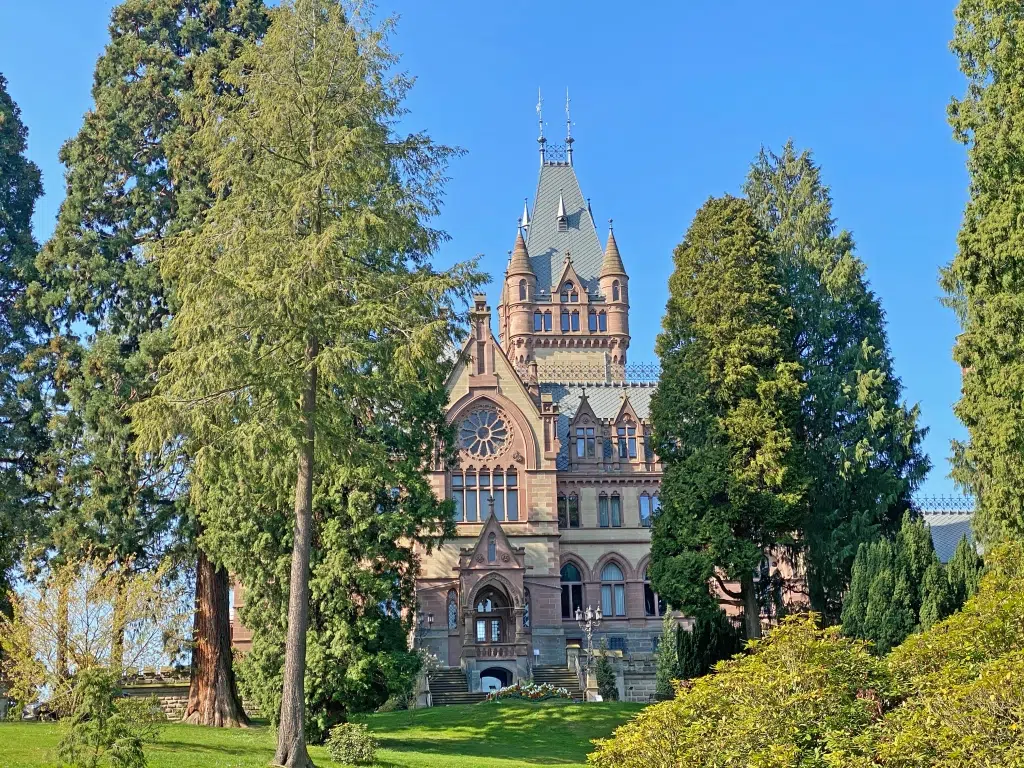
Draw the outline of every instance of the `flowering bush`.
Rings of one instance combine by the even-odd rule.
[[[571,694],[564,688],[555,686],[548,683],[541,684],[525,683],[521,682],[492,691],[487,694],[487,701],[495,701],[503,699],[518,699],[534,701],[541,701],[551,699],[572,699]]]

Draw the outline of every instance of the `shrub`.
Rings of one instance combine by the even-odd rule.
[[[165,719],[154,699],[121,699],[116,675],[100,667],[82,670],[77,676],[72,697],[72,711],[69,727],[58,745],[58,756],[61,763],[74,768],[98,768],[105,766],[116,768],[143,768],[147,765],[142,745],[155,741],[161,724]]]
[[[334,761],[348,765],[368,764],[374,762],[378,743],[368,730],[365,724],[347,722],[336,725],[331,729],[326,744],[327,751]]]
[[[597,662],[596,669],[596,675],[598,687],[598,692],[604,701],[618,701],[618,690],[615,670],[610,658],[606,655],[607,649],[607,643],[602,641],[601,649],[602,653]]]
[[[646,708],[636,719],[616,730],[612,739],[599,742],[597,751],[589,758],[594,765],[619,768],[654,768],[674,766],[758,766],[763,768],[789,766],[824,766],[834,736],[858,734],[878,718],[894,697],[893,684],[883,662],[868,652],[865,642],[843,638],[837,628],[819,630],[813,617],[790,617],[764,639],[750,644],[750,654],[717,664],[715,672],[682,685],[676,699]]]
[[[409,708],[409,697],[404,694],[398,694],[390,697],[374,711],[377,713],[387,713],[397,711],[405,710]]]

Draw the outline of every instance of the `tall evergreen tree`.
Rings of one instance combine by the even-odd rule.
[[[919,411],[901,403],[901,385],[893,370],[880,302],[867,285],[864,263],[855,256],[851,234],[836,229],[829,190],[808,151],[797,153],[791,140],[779,155],[763,150],[749,172],[744,191],[779,257],[784,289],[793,312],[795,354],[802,367],[803,390],[797,439],[808,476],[814,478],[807,488],[801,543],[811,605],[828,623],[838,621],[858,545],[882,534],[894,534],[916,488],[930,466],[920,449],[925,430],[918,426]]]
[[[274,9],[269,30],[260,44],[249,44],[229,71],[232,88],[209,99],[196,141],[209,158],[216,199],[190,229],[157,245],[155,254],[179,304],[171,324],[174,345],[155,396],[135,410],[158,441],[186,435],[193,455],[192,498],[203,510],[211,552],[233,552],[219,532],[247,525],[263,545],[248,552],[249,563],[265,556],[288,606],[274,621],[284,640],[281,702],[276,765],[307,766],[305,690],[309,637],[311,601],[331,600],[334,612],[390,614],[404,603],[393,575],[415,569],[415,559],[396,545],[387,560],[345,545],[359,536],[400,543],[408,530],[444,533],[448,507],[436,501],[424,479],[425,445],[440,435],[424,425],[443,424],[444,398],[436,393],[445,373],[444,355],[459,326],[454,304],[479,282],[471,264],[437,273],[428,259],[442,235],[425,224],[437,212],[444,165],[451,152],[422,134],[399,136],[392,130],[410,79],[388,74],[395,60],[384,45],[386,29],[368,28],[355,7],[326,0],[294,0]],[[364,604],[357,586],[365,579],[390,582],[390,599]],[[254,503],[239,509],[229,488],[250,488]],[[311,564],[330,576],[311,595]],[[342,626],[334,639],[342,648],[350,642]],[[294,512],[283,526],[280,514],[291,502]],[[239,566],[247,587],[256,587]],[[277,544],[291,548],[282,558]]]
[[[674,250],[675,269],[669,281],[670,295],[657,348],[663,370],[652,407],[656,451],[663,461],[662,509],[653,526],[651,576],[655,589],[675,608],[692,615],[714,610],[717,601],[711,583],[743,608],[748,638],[760,637],[760,612],[753,574],[768,550],[794,545],[802,518],[803,479],[794,445],[796,417],[801,392],[800,367],[791,354],[792,313],[785,303],[780,265],[748,202],[727,196],[709,200],[697,214],[683,242]],[[739,582],[738,591],[725,582]]]
[[[975,530],[986,544],[1007,535],[1024,537],[1024,365],[1024,335],[1020,331],[1024,315],[1024,132],[1017,128],[1024,110],[1020,95],[1024,81],[1024,6],[999,0],[962,0],[957,9],[953,47],[968,82],[965,96],[951,103],[948,116],[956,138],[968,146],[967,163],[970,179],[970,195],[958,239],[958,253],[942,274],[941,283],[963,327],[954,347],[954,357],[963,371],[962,396],[953,410],[968,429],[969,440],[953,442],[953,478],[976,497]]]
[[[42,193],[40,170],[34,163],[26,158],[27,130],[21,120],[20,110],[8,93],[6,79],[0,74],[0,613],[7,614],[12,573],[20,558],[27,535],[36,524],[38,496],[32,482],[40,455],[46,446],[45,411],[39,388],[24,365],[39,343],[39,327],[25,305],[26,292],[35,275],[34,264],[37,247],[31,231],[31,220],[35,202]]]
[[[964,536],[960,541],[947,565],[947,570],[952,602],[955,606],[960,606],[977,592],[983,568],[983,562],[974,545]]]
[[[267,22],[261,0],[130,0],[114,8],[110,26],[111,40],[97,63],[93,89],[94,104],[78,134],[60,150],[67,169],[67,191],[53,237],[38,259],[40,278],[38,304],[55,333],[49,351],[49,372],[54,383],[56,415],[52,420],[53,448],[48,458],[47,492],[52,506],[45,556],[52,559],[96,557],[118,573],[147,567],[180,543],[196,521],[182,519],[181,490],[187,458],[176,454],[164,464],[131,451],[136,431],[127,408],[150,395],[160,361],[170,345],[165,325],[172,310],[170,292],[157,267],[144,255],[144,247],[188,225],[209,202],[208,182],[200,159],[191,154],[193,128],[185,118],[199,93],[225,87],[219,74],[247,39],[259,38]],[[187,717],[204,707],[203,723],[237,723],[246,720],[236,696],[209,706],[213,690],[204,681],[230,675],[230,656],[221,653],[204,654],[204,649],[222,649],[228,628],[226,581],[209,559],[201,558],[197,594],[210,595],[208,583],[217,586],[216,621],[199,621],[208,611],[198,610],[195,661],[218,667],[209,675],[195,666]],[[120,643],[115,638],[110,663],[118,667]]]

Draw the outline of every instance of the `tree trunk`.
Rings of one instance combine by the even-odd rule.
[[[59,576],[56,610],[56,667],[55,672],[58,679],[63,681],[69,678],[69,656],[70,618],[69,614],[70,588],[66,575],[62,573]]]
[[[748,640],[758,639],[762,636],[760,619],[761,609],[752,574],[741,578],[741,591],[744,610],[744,619],[746,635]]]
[[[112,627],[111,648],[109,666],[109,670],[120,677],[124,671],[124,648],[126,621],[126,616],[124,572],[119,570],[114,574],[115,582],[112,616]]]
[[[222,568],[218,568],[200,548],[197,561],[196,592],[190,681],[188,702],[182,717],[183,721],[192,724],[219,727],[248,727],[249,721],[242,707],[232,666],[232,659],[228,573]]]
[[[307,753],[304,729],[304,676],[306,655],[309,603],[309,571],[312,531],[312,502],[313,488],[316,391],[317,379],[316,357],[318,352],[318,340],[311,337],[306,346],[307,383],[302,396],[301,407],[305,430],[304,440],[298,451],[298,470],[295,499],[295,528],[289,587],[289,601],[281,713],[275,764],[292,768],[305,768],[313,765]]]

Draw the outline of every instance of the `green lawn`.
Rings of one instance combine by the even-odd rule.
[[[590,739],[606,736],[642,708],[636,704],[536,704],[509,702],[435,708],[368,716],[366,721],[381,743],[378,765],[382,768],[506,768],[541,765],[582,766],[591,747]],[[148,746],[146,752],[151,768],[251,768],[266,766],[273,755],[274,737],[268,728],[259,727],[246,730],[226,730],[174,724],[164,728],[158,743]],[[4,768],[50,768],[55,765],[55,749],[60,736],[60,725],[27,723],[0,723],[0,765]],[[310,749],[314,761],[325,768],[338,765],[329,760],[321,747]]]

